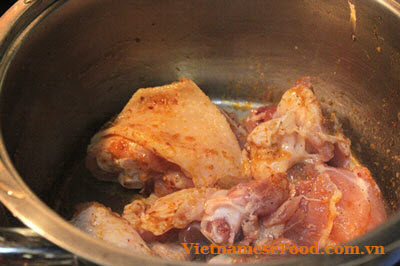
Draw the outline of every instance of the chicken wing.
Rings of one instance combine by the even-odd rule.
[[[215,188],[191,188],[181,190],[160,198],[158,199],[145,210],[140,216],[140,220],[137,220],[134,216],[134,220],[139,230],[144,230],[149,231],[155,235],[161,235],[173,228],[177,228],[182,229],[188,226],[192,221],[200,221],[204,212],[204,205],[207,199],[211,198],[213,194],[217,191]],[[127,218],[130,222],[129,216],[126,214],[130,208],[125,208],[123,216]]]
[[[93,202],[80,205],[78,210],[72,219],[71,223],[82,230],[91,235],[114,244],[120,247],[128,249],[134,252],[150,255],[154,255],[154,254],[131,224],[117,214],[112,212],[110,209],[96,202]]]

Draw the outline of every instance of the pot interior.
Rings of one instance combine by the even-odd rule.
[[[252,1],[237,0],[229,1],[146,1],[72,0],[59,2],[56,8],[40,19],[20,42],[4,77],[1,89],[1,132],[9,155],[22,178],[39,197],[66,219],[70,218],[77,203],[85,201],[98,201],[118,211],[131,200],[136,191],[124,189],[118,184],[97,181],[86,169],[83,162],[90,139],[103,123],[119,112],[137,88],[167,84],[181,77],[191,78],[216,102],[228,108],[249,102],[253,104],[277,103],[282,93],[292,85],[297,78],[311,75],[316,94],[326,112],[334,112],[342,123],[346,135],[350,137],[355,156],[370,169],[382,191],[389,210],[394,213],[400,209],[400,36],[400,17],[374,1],[353,1],[356,9],[356,23],[350,21],[350,8],[347,1],[286,0]]]

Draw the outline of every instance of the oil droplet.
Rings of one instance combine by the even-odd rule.
[[[352,32],[351,37],[352,41],[355,42],[357,38],[355,34],[353,33]]]
[[[2,191],[8,194],[6,195],[8,195],[15,198],[20,199],[21,199],[25,198],[25,194],[22,192],[21,192],[14,190],[14,191],[7,185],[1,182],[0,183],[0,190],[4,190]]]

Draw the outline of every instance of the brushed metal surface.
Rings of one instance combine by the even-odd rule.
[[[400,18],[400,4],[389,0],[352,0],[356,20],[352,19],[349,1],[308,0],[228,1],[128,1],[94,0],[46,1],[34,1],[30,7],[19,1],[15,13],[9,13],[0,20],[0,25],[6,25],[0,32],[1,75],[0,120],[4,146],[1,155],[6,168],[0,182],[10,182],[10,186],[28,195],[23,200],[11,199],[0,193],[0,197],[19,218],[55,243],[81,256],[108,264],[125,264],[133,259],[145,263],[146,259],[97,243],[70,227],[48,207],[68,220],[76,203],[85,200],[98,200],[118,210],[133,194],[115,184],[102,183],[92,178],[81,162],[90,138],[103,123],[118,113],[137,88],[165,84],[183,77],[191,78],[214,100],[226,103],[249,101],[254,104],[277,102],[283,92],[299,77],[307,75],[312,77],[315,91],[326,113],[335,112],[351,140],[354,153],[372,172],[383,193],[392,217],[385,225],[359,239],[354,243],[380,245],[393,249],[400,240],[399,230],[400,178]],[[279,263],[308,264],[318,262],[335,263],[347,261],[360,262],[371,258],[360,256],[322,256],[304,258]],[[29,202],[34,208],[27,210],[21,202]],[[43,213],[43,219],[34,216],[34,212]],[[74,247],[71,243],[79,240],[82,245]],[[91,253],[95,244],[98,254]],[[29,193],[31,189],[41,201]]]

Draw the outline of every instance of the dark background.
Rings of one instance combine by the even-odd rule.
[[[16,0],[0,0],[0,15],[4,15],[2,14],[5,13],[5,12],[12,4],[16,2]]]

